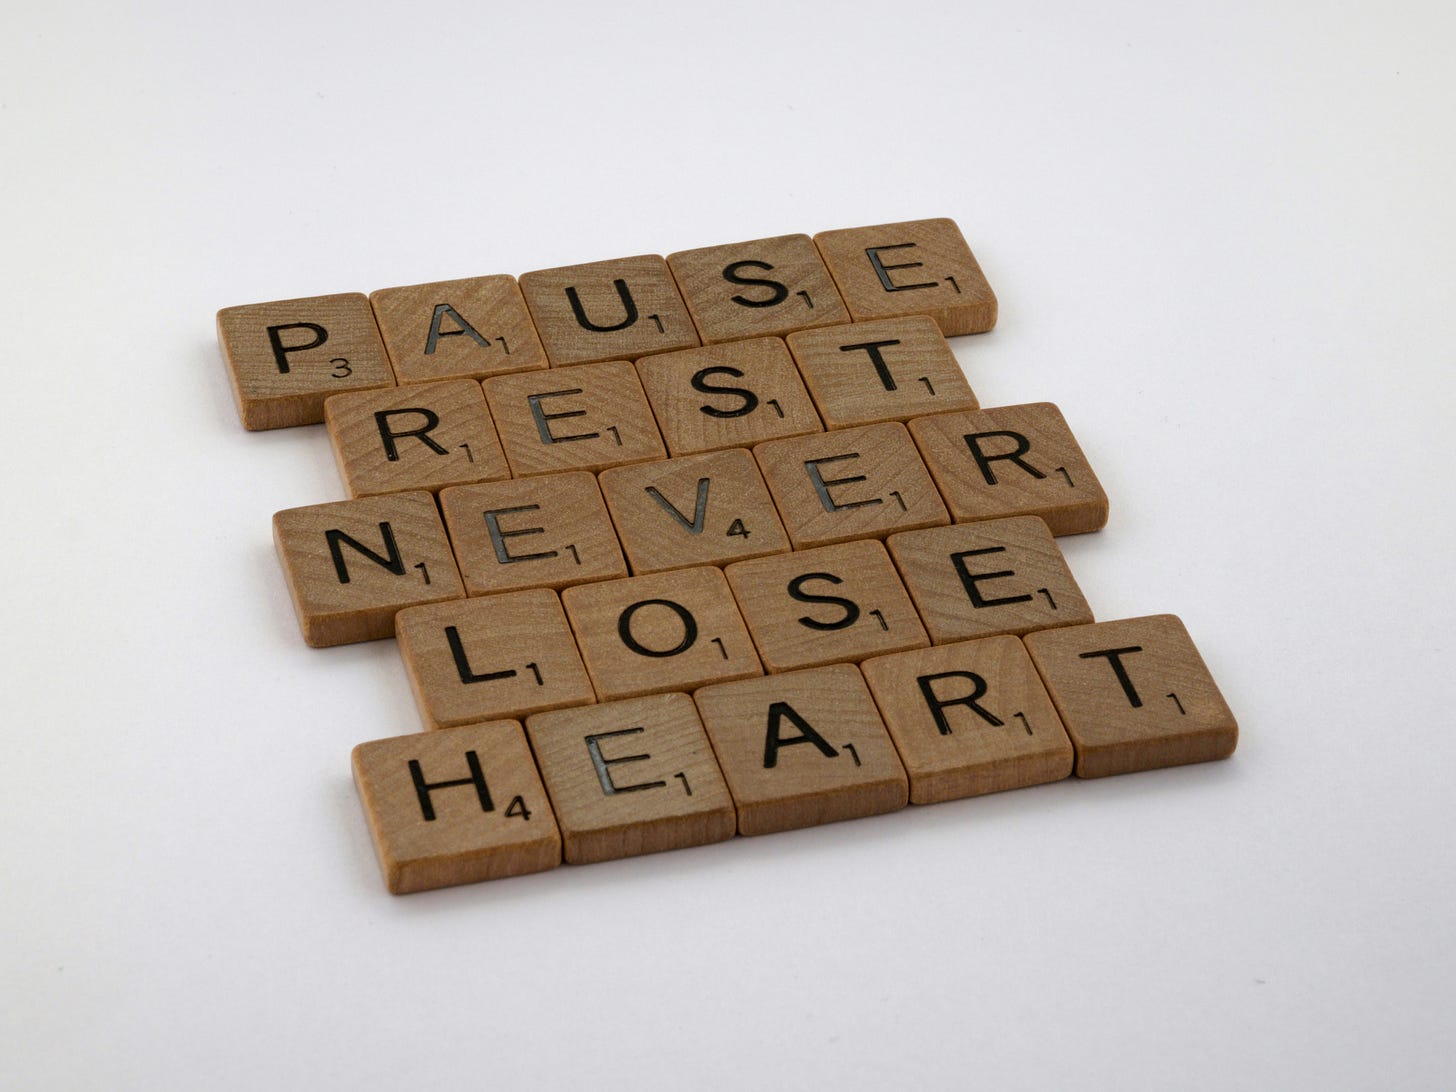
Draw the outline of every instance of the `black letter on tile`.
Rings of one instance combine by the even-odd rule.
[[[290,372],[288,353],[313,349],[325,343],[329,337],[325,328],[317,324],[309,322],[300,322],[267,327],[267,333],[279,372],[284,375]],[[295,329],[311,330],[316,335],[315,339],[305,344],[287,346],[283,345],[280,335],[281,331]]]
[[[769,263],[753,260],[745,260],[729,264],[723,271],[724,278],[731,283],[746,286],[761,286],[771,288],[772,292],[769,298],[761,300],[753,300],[740,295],[730,297],[733,302],[743,306],[756,308],[773,306],[783,302],[789,295],[788,288],[780,282],[763,278],[739,277],[739,271],[744,268],[751,268],[769,272],[775,268]]]
[[[1001,726],[1005,723],[993,714],[979,705],[977,701],[987,693],[987,684],[981,676],[969,671],[949,671],[917,676],[917,684],[941,735],[952,735],[951,726],[943,710],[949,706],[964,705],[992,726]],[[933,684],[941,679],[957,678],[968,680],[973,688],[972,693],[962,697],[942,699],[935,694]]]
[[[418,760],[410,759],[408,765],[425,821],[433,821],[437,818],[430,795],[433,790],[473,784],[476,789],[482,811],[488,813],[495,810],[482,769],[475,751],[464,752],[471,776],[458,780],[426,783]]]
[[[808,603],[830,603],[838,605],[844,612],[841,618],[830,622],[820,621],[804,615],[797,620],[802,626],[819,631],[832,631],[846,628],[854,624],[860,617],[860,608],[853,600],[843,597],[810,593],[803,590],[803,584],[811,580],[825,580],[837,585],[843,583],[842,579],[833,574],[825,572],[811,572],[795,577],[787,586],[789,596],[796,601]]]
[[[447,626],[444,630],[457,670],[461,682],[465,684],[494,681],[517,676],[515,669],[477,674],[473,671],[456,626]]]
[[[649,599],[634,603],[623,610],[619,616],[618,627],[619,638],[631,650],[641,655],[656,658],[665,658],[677,655],[689,649],[697,640],[698,628],[694,616],[680,604],[664,599]],[[664,650],[649,649],[636,640],[631,629],[632,621],[639,609],[650,605],[657,605],[667,607],[677,614],[683,625],[684,633],[682,640],[674,647]]]
[[[916,262],[885,266],[879,256],[879,252],[892,249],[901,249],[915,247],[916,243],[904,243],[894,245],[866,248],[866,253],[885,291],[890,292],[934,287],[938,286],[939,281],[900,285],[893,284],[888,274],[888,270],[916,268],[922,267],[924,263]]]
[[[526,554],[514,555],[510,554],[505,542],[506,538],[545,533],[545,527],[533,527],[514,530],[502,530],[499,521],[500,515],[539,510],[540,504],[527,505],[484,511],[483,515],[497,561],[501,564],[558,557],[558,551],[552,550]]]
[[[1120,659],[1124,655],[1143,651],[1140,645],[1121,648],[1095,651],[1080,654],[1079,658],[1088,659],[1106,657],[1132,708],[1141,707],[1143,703]]]
[[[627,328],[637,321],[638,311],[626,282],[618,277],[613,283],[623,305],[625,314],[623,320],[614,325],[597,325],[590,321],[585,314],[577,289],[573,286],[564,289],[578,323],[585,329],[596,332],[610,332]]]
[[[701,412],[712,417],[723,418],[741,417],[753,412],[759,406],[759,399],[752,391],[745,388],[712,385],[703,378],[710,375],[727,375],[737,378],[743,378],[745,373],[737,368],[726,366],[715,366],[700,370],[693,375],[690,381],[692,388],[702,393],[709,394],[719,393],[736,395],[742,399],[742,405],[736,409],[724,410],[705,404],[699,407]]]
[[[838,485],[851,484],[868,480],[865,474],[826,480],[819,469],[820,464],[860,458],[858,452],[838,455],[804,461],[804,466],[826,513],[876,505],[883,503],[883,498],[875,497],[870,499],[840,503],[836,501],[830,491],[830,487]]]
[[[602,755],[598,741],[612,737],[642,733],[646,730],[643,726],[585,736],[585,741],[604,794],[613,795],[620,793],[665,787],[666,781],[657,781],[627,785],[617,785],[612,778],[609,767],[618,764],[647,760],[651,758],[650,754],[627,755],[614,758],[607,758]]]
[[[541,400],[548,398],[583,394],[581,387],[526,395],[542,443],[549,444],[596,438],[600,436],[600,432],[566,435],[556,435],[551,432],[550,421],[585,416],[589,412],[584,409],[570,410],[558,413],[547,413],[542,409]]]
[[[332,529],[326,531],[325,536],[335,567],[340,584],[350,584],[350,576],[340,546],[345,544],[395,575],[405,575],[404,561],[395,541],[390,524],[386,521],[378,525],[388,556],[380,556],[343,531]]]
[[[1027,437],[1014,431],[989,431],[980,433],[967,434],[963,437],[987,484],[995,486],[998,482],[990,464],[997,460],[1010,461],[1034,478],[1042,479],[1047,476],[1020,457],[1030,451],[1031,444]],[[981,440],[993,437],[1001,437],[1013,439],[1016,444],[1015,449],[1008,453],[988,455],[981,449]]]
[[[988,599],[981,594],[977,586],[980,582],[1017,575],[1014,570],[971,573],[963,560],[967,557],[1006,552],[1006,546],[996,546],[980,549],[959,551],[951,554],[950,559],[974,608],[992,607],[1001,605],[1031,601],[1034,597],[1030,594],[1017,595]]]
[[[396,440],[400,438],[415,437],[438,455],[448,455],[448,450],[427,435],[441,424],[438,415],[427,408],[402,408],[374,412],[374,416],[388,461],[399,461]],[[425,424],[421,428],[394,432],[389,422],[390,417],[405,414],[418,414],[424,418]]]
[[[763,768],[768,769],[776,767],[778,749],[783,746],[805,743],[811,743],[826,757],[838,757],[838,751],[821,736],[788,702],[774,701],[768,710]],[[786,738],[780,736],[781,722],[786,719],[799,729],[800,735]]]
[[[436,352],[438,338],[467,335],[483,348],[490,348],[490,342],[486,339],[448,303],[435,304],[424,354],[429,355]],[[458,329],[443,331],[440,327],[441,319],[447,315],[458,325]]]
[[[898,339],[840,346],[840,352],[864,351],[868,354],[872,362],[885,391],[894,391],[898,389],[896,383],[880,350],[880,348],[902,344]]]
[[[706,511],[711,478],[703,477],[697,481],[696,504],[694,516],[691,522],[654,486],[645,486],[645,492],[650,496],[682,526],[692,534],[701,534],[704,530]]]

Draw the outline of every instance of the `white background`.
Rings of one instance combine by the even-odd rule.
[[[1456,146],[1449,4],[1178,4],[434,5],[7,4],[0,36],[0,474],[4,483],[3,786],[0,796],[0,1085],[7,1089],[487,1088],[1444,1088],[1456,1080],[1448,1034],[1456,997],[1452,673]],[[1098,617],[1181,614],[1242,725],[1238,754],[1224,763],[1019,791],[829,827],[402,898],[384,892],[348,772],[351,747],[419,724],[393,642],[311,651],[300,640],[269,538],[273,510],[343,497],[322,428],[247,434],[238,425],[212,327],[217,308],[937,215],[957,219],[1002,301],[998,329],[954,344],[983,405],[1052,399],[1063,409],[1113,501],[1106,531],[1061,541]]]

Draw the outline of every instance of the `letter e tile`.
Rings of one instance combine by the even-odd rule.
[[[554,816],[520,723],[499,721],[362,743],[354,749],[352,762],[356,787],[365,812],[388,889],[396,895],[547,870],[561,864],[562,846]]]
[[[842,664],[705,687],[693,695],[737,808],[740,835],[770,833],[888,812],[904,807],[909,797],[906,774],[860,673],[853,665]]]
[[[1226,758],[1234,751],[1239,736],[1236,722],[1181,620],[1171,614],[1040,631],[1023,638],[1077,751],[1076,776],[1088,778]]]
[[[670,693],[538,714],[527,719],[526,727],[561,828],[566,862],[582,864],[723,841],[735,834],[735,809],[692,701],[686,694]]]

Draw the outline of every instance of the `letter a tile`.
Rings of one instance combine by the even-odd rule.
[[[547,870],[561,864],[562,844],[553,813],[519,722],[499,721],[361,743],[354,749],[352,762],[356,787],[366,815],[388,889],[396,895]]]
[[[1088,778],[1226,758],[1236,749],[1238,726],[1181,620],[1170,614],[1041,631],[1023,638],[1077,750],[1076,776]]]
[[[735,835],[735,809],[692,701],[686,694],[670,693],[538,714],[528,719],[525,725],[560,824],[567,863],[582,864],[724,841]]]
[[[701,688],[693,695],[737,808],[740,835],[771,833],[889,812],[905,806],[909,797],[905,772],[859,671],[853,665],[842,664]]]
[[[424,491],[322,504],[280,511],[273,518],[274,538],[305,641],[316,648],[394,636],[395,613],[408,606],[464,598],[464,589],[432,495]]]

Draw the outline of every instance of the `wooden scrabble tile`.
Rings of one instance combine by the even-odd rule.
[[[509,471],[479,383],[466,379],[336,395],[326,400],[325,419],[339,470],[351,497],[425,489],[434,491],[448,485],[505,479]]]
[[[794,330],[849,321],[849,315],[811,238],[798,234],[690,250],[669,255],[666,259],[704,344],[788,333]]]
[[[440,495],[440,505],[468,595],[476,596],[527,588],[561,589],[570,585],[627,576],[628,569],[594,475],[586,472],[570,472],[444,489]]]
[[[790,543],[752,455],[744,449],[726,450],[610,469],[599,474],[600,486],[633,572],[640,574],[707,564],[716,564],[789,551]]]
[[[737,809],[739,834],[765,834],[889,812],[906,806],[909,782],[859,670],[849,664],[838,665],[716,685],[696,690],[694,700]]]
[[[526,728],[560,825],[566,862],[582,864],[723,841],[734,836],[736,812],[691,699],[686,694],[670,693],[540,714],[528,718]]]
[[[711,683],[761,675],[759,660],[721,569],[700,567],[571,587],[561,597],[597,696],[602,701],[694,687]]]
[[[1225,758],[1235,750],[1238,733],[1237,724],[1180,619],[1171,614],[1040,631],[1023,638],[1077,750],[1076,774],[1088,778]]]
[[[635,365],[669,451],[676,456],[731,447],[749,447],[762,441],[823,431],[819,416],[782,339],[762,338],[692,349],[640,359]]]
[[[406,606],[463,598],[465,592],[433,496],[424,491],[313,505],[276,512],[273,518],[274,538],[305,641],[315,648],[394,636],[394,615]]]
[[[520,476],[568,470],[598,471],[607,467],[665,457],[666,452],[633,365],[621,360],[536,373],[517,373],[484,380],[483,388],[513,475]]]
[[[904,425],[894,421],[856,428],[770,441],[752,449],[795,549],[805,548],[950,523],[948,513]]]
[[[934,644],[1001,634],[1023,634],[1038,629],[1090,623],[1094,618],[1050,530],[1039,517],[1025,516],[912,531],[890,536],[886,544]]]
[[[403,384],[455,378],[483,379],[492,375],[547,368],[547,359],[514,276],[495,275],[376,290],[368,296],[398,381]]]
[[[925,417],[910,421],[909,429],[956,523],[1015,515],[1039,515],[1055,535],[1089,532],[1105,526],[1108,514],[1108,499],[1058,408],[1052,403],[1036,403]]]
[[[956,410],[976,409],[978,404],[954,354],[934,321],[925,315],[852,324],[791,334],[787,343],[826,427],[835,429]]]
[[[1021,641],[1013,636],[997,636],[864,660],[861,667],[909,775],[911,803],[928,804],[1060,780],[1072,773],[1074,751],[1060,720]]]
[[[882,543],[872,540],[859,541],[740,562],[727,566],[725,573],[765,668],[771,673],[846,661],[929,645],[927,634]]]
[[[522,275],[519,283],[552,367],[619,359],[629,359],[699,345],[698,335],[664,259],[656,254],[530,272]]]
[[[425,727],[438,728],[502,718],[519,718],[531,713],[591,703],[596,700],[556,592],[544,589],[534,589],[410,608],[400,612],[395,621],[400,651]]]
[[[556,867],[562,861],[562,843],[550,804],[520,723],[507,720],[374,741],[357,745],[352,756],[354,778],[389,891],[402,894],[541,871]]]
[[[248,430],[262,430],[322,422],[326,397],[340,392],[394,386],[395,380],[367,298],[358,292],[223,308],[217,314],[218,337],[242,423]]]
[[[992,330],[997,318],[997,300],[954,220],[945,218],[827,231],[813,237],[855,321],[923,314],[933,317],[946,337]]]

